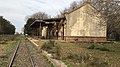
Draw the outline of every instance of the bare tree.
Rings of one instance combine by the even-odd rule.
[[[76,9],[78,6],[78,2],[74,1],[70,4],[70,8],[68,9],[72,10]]]
[[[65,8],[65,9],[59,12],[61,13],[56,16],[57,17],[64,17],[64,13],[69,12],[74,10],[78,7],[81,2],[73,1],[70,5],[70,7],[69,8]]]
[[[68,12],[68,9],[66,7],[65,9],[60,11],[60,14],[57,14],[55,17],[59,18],[64,17],[64,13]]]
[[[120,27],[120,1],[118,0],[91,0],[92,3],[97,9],[98,10],[105,16],[102,17],[106,19],[107,27],[107,33],[108,37],[113,37],[115,39],[119,39],[120,33],[120,29],[119,31]]]
[[[38,12],[30,16],[31,18],[40,19],[45,19],[50,18],[50,16],[44,12]]]

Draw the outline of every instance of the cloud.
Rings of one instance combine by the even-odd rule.
[[[74,0],[1,0],[0,3],[0,15],[3,16],[10,21],[16,26],[16,31],[20,32],[25,23],[25,17],[32,14],[36,12],[43,11],[41,12],[46,12],[48,14],[52,16],[54,16],[59,13],[59,11],[64,9],[65,7],[69,7],[69,4],[73,2],[74,1],[76,1]],[[79,1],[79,0],[75,0],[77,1]]]

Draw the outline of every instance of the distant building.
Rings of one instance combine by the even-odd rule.
[[[102,14],[95,9],[90,3],[84,3],[83,5],[76,9],[70,12],[66,13],[65,12],[65,17],[59,18],[44,19],[39,21],[35,21],[32,25],[31,23],[31,27],[34,26],[32,27],[37,27],[36,30],[36,35],[40,36],[41,33],[42,35],[43,30],[45,30],[44,28],[47,27],[46,30],[48,31],[46,31],[46,35],[43,35],[47,38],[50,38],[59,39],[67,41],[73,41],[88,42],[102,42],[106,41],[106,33],[107,29],[106,24],[103,25],[100,23],[106,21],[102,18],[101,17]],[[35,34],[35,30],[32,31],[34,31],[33,33]]]

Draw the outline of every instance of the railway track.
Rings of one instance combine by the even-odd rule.
[[[13,63],[14,60],[18,50],[20,42],[20,39],[19,42],[18,41],[17,46],[14,53],[10,62],[8,66],[8,67],[12,67]]]
[[[51,67],[51,66],[48,62],[47,60],[46,62],[46,60],[43,56],[40,49],[38,48],[34,45],[33,46],[33,42],[32,44],[27,38],[26,43],[26,44],[30,52],[31,56],[33,59],[35,67]]]
[[[25,38],[22,38],[18,43],[14,53],[10,62],[8,66],[9,67],[50,67],[50,65],[42,55],[39,51],[39,50],[36,49],[34,45]]]

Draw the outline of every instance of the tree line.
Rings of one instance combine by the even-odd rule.
[[[97,10],[97,11],[102,13],[101,19],[102,18],[106,19],[105,20],[105,21],[106,22],[102,22],[99,24],[104,25],[104,23],[108,24],[107,25],[107,37],[108,39],[112,39],[119,40],[120,38],[120,1],[118,0],[84,0],[80,1],[75,1],[70,4],[70,7],[66,8],[65,9],[60,11],[60,14],[59,14],[54,17],[59,17],[57,18],[65,16],[64,15],[64,13],[72,11],[79,7],[84,3],[87,2],[91,3],[91,5],[95,7]],[[39,12],[34,14],[30,16],[28,17],[30,17],[26,23],[25,28],[26,32],[27,31],[26,27],[27,27],[31,24],[29,23],[33,23],[30,21],[31,18],[38,19],[50,18],[49,15],[43,12]]]
[[[0,35],[10,35],[15,33],[15,26],[10,23],[11,22],[7,20],[1,16],[0,19]]]

